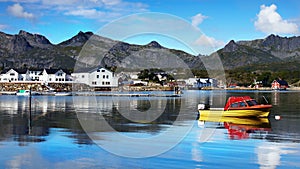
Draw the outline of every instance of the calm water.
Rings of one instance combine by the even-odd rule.
[[[255,92],[185,91],[183,97],[178,98],[158,97],[143,98],[74,96],[59,97],[51,96],[32,96],[31,116],[29,112],[29,97],[5,96],[0,96],[0,168],[134,168],[300,168],[300,92]],[[235,119],[223,122],[203,122],[197,120],[197,103],[210,103],[217,107],[224,105],[226,98],[233,95],[249,95],[264,103],[263,95],[274,106],[268,119]],[[274,116],[280,116],[281,120],[275,120]]]

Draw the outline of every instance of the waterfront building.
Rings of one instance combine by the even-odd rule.
[[[0,82],[32,82],[32,81],[44,83],[62,83],[72,81],[72,77],[71,76],[68,72],[61,69],[7,69],[9,70],[4,70],[0,75]]]
[[[10,70],[4,70],[0,76],[0,81],[3,82],[9,82],[18,81],[19,79],[19,74],[16,70],[12,69],[8,69]]]
[[[289,86],[287,82],[283,80],[279,79],[277,79],[273,81],[271,85],[271,88],[274,90],[286,90]]]
[[[70,75],[74,78],[74,82],[76,83],[80,83],[88,85],[91,87],[109,87],[107,88],[114,87],[118,87],[118,79],[113,72],[105,68],[101,67],[97,67],[95,68],[88,68],[77,70],[73,73]]]
[[[64,83],[72,81],[72,76],[71,78],[70,72],[69,74],[66,70],[58,69],[44,69],[42,73],[40,75],[40,81],[42,81],[46,83]]]
[[[195,88],[210,87],[217,87],[218,82],[217,81],[216,79],[208,78],[188,78],[190,79],[186,79],[185,82],[187,87]]]

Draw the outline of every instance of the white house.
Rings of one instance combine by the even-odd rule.
[[[42,69],[30,69],[32,70],[28,70],[28,76],[29,76],[31,81],[40,81],[40,78],[43,71]]]
[[[7,71],[3,71],[1,75],[0,73],[0,82],[17,82],[26,81],[37,81],[47,83],[60,83],[65,82],[72,81],[71,75],[61,69],[40,69],[32,70],[26,69],[28,70],[22,69],[10,69]]]
[[[9,69],[8,71],[4,71],[0,76],[0,81],[5,82],[7,82],[18,81],[19,77],[19,73],[13,69]]]
[[[216,79],[208,78],[190,78],[186,80],[185,81],[186,85],[190,86],[194,88],[210,87],[217,87],[217,81]]]
[[[77,83],[81,83],[86,84],[92,87],[118,87],[118,79],[113,72],[101,67],[96,67],[98,68],[89,69],[85,69],[79,70],[74,73],[73,73],[70,75],[74,78],[74,82]]]
[[[70,81],[72,81],[72,79],[70,75],[65,71],[61,69],[44,69],[42,73],[40,74],[39,79],[39,80],[44,82],[47,83],[64,83]]]

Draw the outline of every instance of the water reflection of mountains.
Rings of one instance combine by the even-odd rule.
[[[132,102],[134,102],[133,107],[143,116],[149,116],[149,113],[156,114],[152,111],[146,113],[150,105],[148,100],[139,100],[118,101],[116,102],[111,99],[101,98],[97,99],[97,104],[95,104],[90,100],[95,98],[87,97],[77,98],[81,101],[78,103],[70,97],[38,96],[32,98],[32,106],[31,117],[29,113],[29,101],[28,97],[5,96],[0,96],[0,140],[12,139],[19,142],[21,145],[25,145],[29,142],[39,142],[46,141],[53,129],[60,129],[65,132],[67,132],[66,136],[74,139],[74,142],[78,144],[92,144],[92,142],[86,134],[85,132],[102,131],[110,131],[111,129],[102,127],[100,122],[104,120],[108,123],[116,130],[122,132],[132,132],[141,131],[155,134],[161,130],[167,125],[172,125],[177,118],[181,103],[180,99],[171,98],[163,101],[154,101],[154,104],[165,104],[160,106],[164,111],[160,116],[150,123],[141,123],[130,120],[124,117],[124,111],[121,115],[120,111],[120,106],[129,105],[129,109],[132,109]],[[80,123],[87,123],[93,128],[85,128],[84,132]],[[89,111],[94,109],[96,105],[98,112]],[[130,112],[126,112],[125,116],[130,115]],[[78,117],[80,117],[80,121],[79,123]]]
[[[6,96],[0,96],[0,140],[12,139],[23,144],[30,142],[39,142],[47,140],[49,135],[56,129],[66,132],[66,136],[74,139],[74,142],[78,144],[93,144],[82,128],[82,123],[85,124],[85,130],[89,132],[102,132],[111,131],[112,129],[101,126],[101,122],[107,122],[114,130],[122,132],[144,132],[156,134],[174,123],[174,120],[191,121],[196,118],[196,104],[186,98],[133,98],[129,99],[123,98],[99,97],[95,98],[86,96],[74,97],[36,96],[32,97],[32,121],[29,120],[28,97]],[[271,112],[269,120],[270,129],[264,139],[276,142],[283,142],[287,141],[300,142],[300,134],[299,115],[294,113],[282,113],[282,120],[276,121],[274,118],[275,113],[281,112],[280,108],[275,106]],[[185,111],[182,105],[189,107],[187,112],[182,114],[178,111]],[[147,120],[157,117],[154,121],[147,122]],[[193,112],[192,107],[195,107],[195,114],[190,113]],[[150,107],[156,107],[152,111]],[[184,105],[190,103],[194,105]],[[133,114],[132,110],[137,110]],[[141,120],[146,119],[146,121]]]

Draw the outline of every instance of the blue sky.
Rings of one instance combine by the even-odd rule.
[[[249,1],[235,0],[154,0],[143,0],[0,0],[0,31],[12,34],[17,34],[21,29],[32,33],[36,33],[44,35],[54,44],[61,42],[75,35],[80,31],[89,31],[96,32],[104,26],[120,18],[131,14],[147,12],[159,12],[173,15],[183,19],[201,30],[203,34],[199,39],[199,45],[204,45],[205,41],[216,48],[223,47],[226,43],[232,39],[236,41],[241,40],[248,40],[265,37],[272,33],[283,36],[295,36],[299,35],[300,18],[300,1],[296,0],[253,0]],[[150,35],[146,37],[128,40],[129,42],[138,44],[145,43],[152,40]],[[180,48],[182,47],[174,45],[173,48]],[[127,23],[133,27],[135,23]],[[165,45],[169,43],[159,42]]]

